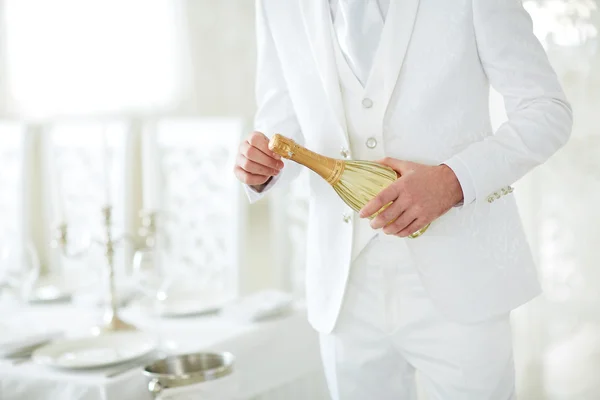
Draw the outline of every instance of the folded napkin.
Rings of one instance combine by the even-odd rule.
[[[222,309],[221,316],[242,322],[255,322],[279,317],[287,315],[293,308],[293,297],[289,294],[278,290],[268,289],[251,294],[241,298],[236,301],[229,304]]]

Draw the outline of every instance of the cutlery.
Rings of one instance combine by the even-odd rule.
[[[2,359],[10,361],[12,365],[18,365],[26,362],[31,360],[33,354],[37,349],[42,347],[51,342],[53,340],[49,339],[49,340],[44,341],[28,347],[22,348],[17,351],[3,355]]]
[[[64,336],[63,332],[58,331],[54,332],[34,334],[33,335],[25,334],[25,337],[16,338],[16,337],[0,345],[0,358],[7,359],[15,357],[21,357],[22,355],[26,355],[39,347],[45,345],[54,340],[59,339]]]
[[[30,353],[30,355],[19,358],[14,358],[10,359],[11,363],[10,365],[13,366],[15,366],[31,361],[32,356]]]

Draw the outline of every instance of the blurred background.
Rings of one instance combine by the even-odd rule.
[[[76,308],[90,318],[100,316],[107,299],[106,225],[102,208],[112,206],[111,234],[119,240],[114,258],[118,303],[129,308],[134,301],[184,297],[193,311],[274,289],[281,299],[302,302],[307,189],[303,178],[250,207],[231,171],[239,140],[253,129],[255,61],[254,4],[253,0],[0,0],[0,305],[0,332],[25,324],[33,329],[48,329],[44,315],[64,313],[52,320],[72,326]],[[526,0],[525,4],[533,19],[535,32],[542,42],[574,108],[575,122],[572,140],[547,163],[516,184],[515,190],[546,294],[513,313],[519,394],[521,399],[600,399],[600,384],[595,373],[600,369],[600,137],[600,2],[596,0]],[[316,354],[304,372],[265,385],[265,392],[308,376],[315,392],[322,390]],[[492,92],[490,109],[495,127],[506,118],[501,97]],[[318,354],[309,327],[295,333],[308,336],[306,350]],[[144,320],[149,329],[164,322],[149,311],[156,319]],[[279,392],[270,398],[288,398]]]

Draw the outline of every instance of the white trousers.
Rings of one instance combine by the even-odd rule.
[[[429,400],[504,400],[515,399],[515,382],[509,314],[476,324],[461,324],[449,320],[439,313],[421,284],[420,278],[403,240],[379,234],[363,251],[352,264],[345,298],[336,327],[332,333],[320,335],[321,351],[327,380],[332,400],[408,400],[417,399],[415,371],[419,371],[419,381]]]

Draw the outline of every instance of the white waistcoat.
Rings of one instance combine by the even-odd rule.
[[[343,157],[347,159],[376,161],[385,157],[383,133],[383,116],[385,111],[383,107],[383,81],[375,63],[365,87],[362,86],[348,64],[336,39],[335,33],[332,29],[334,50],[347,126],[350,149],[342,149],[341,153]],[[353,224],[352,260],[356,258],[373,237],[379,233],[370,227],[368,219],[361,219],[355,212],[351,217]]]

